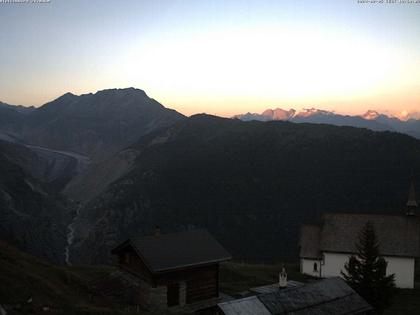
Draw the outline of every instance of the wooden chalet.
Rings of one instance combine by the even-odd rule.
[[[118,256],[118,264],[121,269],[137,277],[139,281],[138,294],[138,304],[148,309],[165,309],[173,307],[181,307],[219,298],[219,263],[231,259],[230,255],[206,230],[191,230],[183,232],[168,234],[161,234],[158,230],[155,235],[129,239],[112,250],[112,254]]]

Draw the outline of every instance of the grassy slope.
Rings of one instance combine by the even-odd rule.
[[[89,292],[87,288],[87,283],[91,280],[108,274],[114,268],[102,266],[82,266],[72,267],[56,266],[45,262],[22,252],[0,241],[0,304],[12,305],[16,306],[20,304],[21,308],[16,314],[38,313],[44,305],[61,310],[66,310],[66,312],[60,314],[119,314],[123,307],[101,297],[94,297],[93,302],[89,301]],[[27,303],[29,298],[32,298],[32,303]]]

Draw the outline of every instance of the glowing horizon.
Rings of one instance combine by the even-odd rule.
[[[227,117],[247,112],[260,113],[268,108],[298,109],[314,107],[346,114],[361,114],[370,109],[392,114],[420,111],[420,5],[365,5],[350,1],[318,1],[307,4],[294,4],[277,1],[224,2],[218,1],[199,3],[192,1],[127,1],[121,7],[107,2],[53,1],[48,4],[33,5],[0,4],[0,25],[11,30],[0,34],[0,41],[8,44],[0,53],[0,100],[7,103],[39,106],[67,92],[82,94],[109,88],[137,87],[164,105],[187,115],[203,112]]]

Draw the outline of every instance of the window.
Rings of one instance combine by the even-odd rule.
[[[314,261],[313,268],[313,272],[318,272],[318,264],[315,262]]]
[[[172,306],[176,306],[179,305],[179,296],[180,290],[179,283],[171,283],[167,285],[167,305],[168,307]]]

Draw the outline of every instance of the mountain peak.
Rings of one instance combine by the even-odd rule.
[[[313,108],[305,108],[295,116],[300,117],[308,117],[316,115],[334,115],[334,112],[329,111],[315,108],[311,107]]]
[[[420,120],[420,112],[413,112],[406,110],[404,110],[399,113],[395,115],[396,118],[402,121],[407,121],[412,119],[413,120]]]
[[[68,92],[64,94],[63,93],[62,97],[72,97],[76,96],[76,95],[70,92]]]
[[[362,118],[368,120],[374,120],[378,118],[381,114],[378,112],[374,110],[367,110],[365,114],[361,115]]]
[[[273,109],[275,110],[269,109],[266,110],[260,115],[268,117],[273,120],[288,120],[292,118],[295,114],[296,112],[294,109],[286,110],[279,108]]]
[[[108,94],[127,95],[131,94],[132,95],[139,95],[144,97],[148,97],[144,90],[135,88],[133,87],[129,87],[127,88],[116,88],[100,90],[95,93],[95,95]]]

